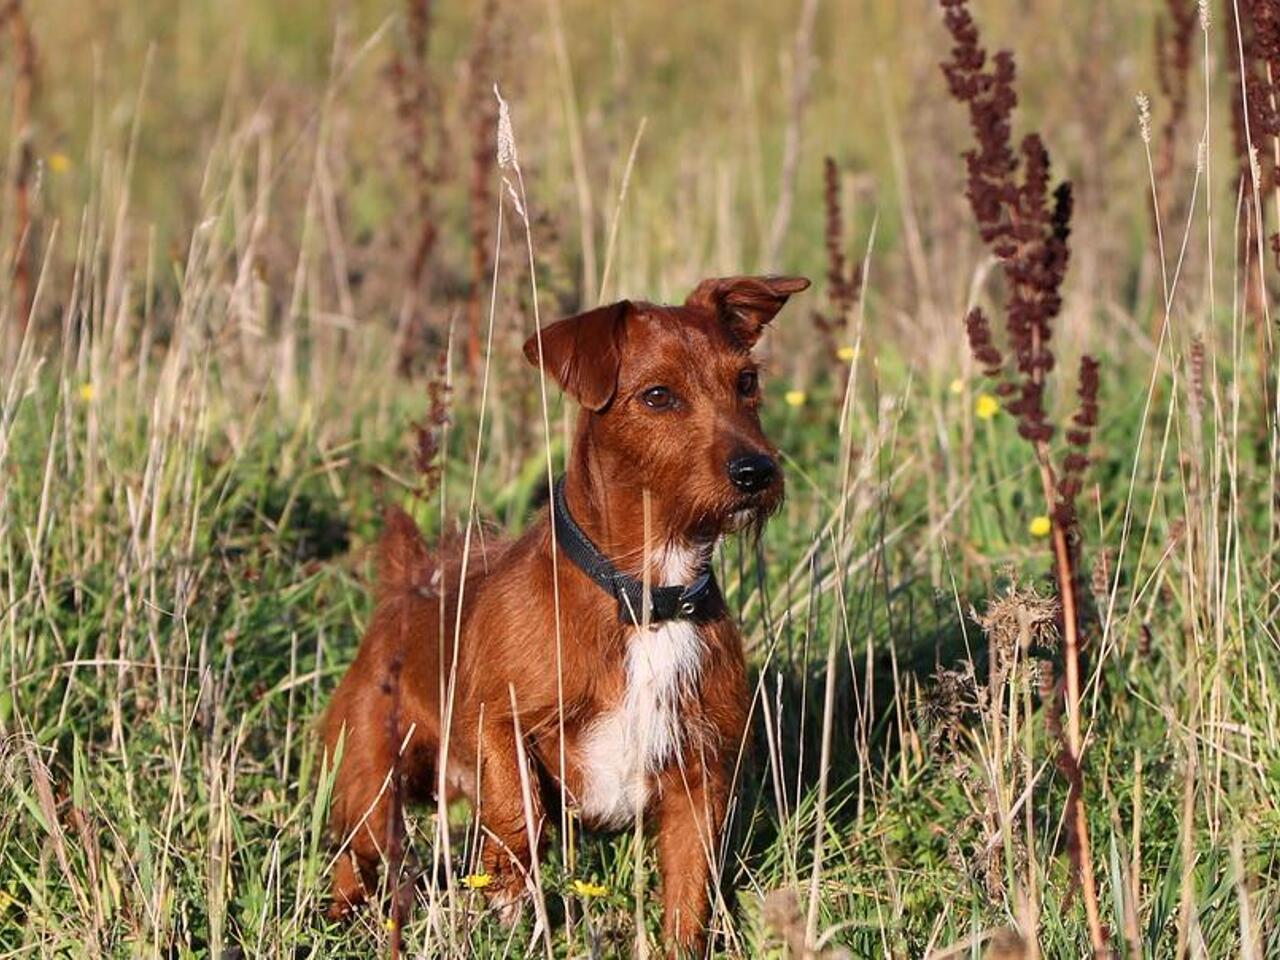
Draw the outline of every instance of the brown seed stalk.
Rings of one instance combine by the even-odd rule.
[[[1015,150],[1012,137],[1012,112],[1017,103],[1015,58],[1006,50],[988,58],[966,0],[940,0],[946,26],[954,42],[950,58],[941,64],[952,98],[967,107],[976,145],[965,151],[968,199],[981,236],[999,260],[1009,293],[1004,312],[1006,349],[997,348],[991,322],[981,310],[971,311],[965,322],[971,349],[1034,453],[1052,523],[1051,538],[1061,609],[1066,689],[1066,733],[1058,763],[1069,784],[1068,812],[1069,840],[1095,955],[1105,955],[1107,938],[1099,910],[1082,791],[1080,636],[1077,577],[1079,532],[1074,506],[1088,462],[1086,453],[1097,421],[1098,363],[1090,357],[1082,359],[1079,391],[1081,405],[1068,434],[1069,451],[1061,465],[1055,464],[1050,443],[1056,430],[1044,406],[1046,378],[1055,365],[1050,340],[1062,305],[1060,291],[1070,256],[1071,185],[1063,181],[1049,194],[1050,157],[1038,133],[1026,135]]]

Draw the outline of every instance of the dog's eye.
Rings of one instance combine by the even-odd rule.
[[[674,395],[670,389],[664,386],[655,386],[645,390],[642,395],[643,402],[652,409],[661,410],[668,409],[674,405],[675,401]]]
[[[754,370],[744,370],[739,374],[737,382],[737,388],[740,395],[744,397],[754,397],[758,391],[758,373]]]

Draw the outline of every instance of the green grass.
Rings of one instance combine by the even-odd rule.
[[[69,157],[69,171],[44,170],[34,241],[49,260],[30,338],[21,343],[6,286],[0,391],[0,952],[7,956],[365,956],[390,952],[385,913],[376,905],[346,925],[325,921],[327,786],[314,726],[371,613],[369,553],[386,503],[406,504],[433,535],[463,517],[478,442],[480,519],[516,531],[531,519],[549,445],[559,461],[568,414],[555,397],[544,438],[536,379],[517,349],[532,320],[522,232],[504,233],[487,426],[479,437],[478,385],[462,361],[469,119],[453,66],[466,58],[472,27],[460,7],[441,10],[435,53],[453,164],[436,190],[442,237],[431,275],[423,371],[450,343],[451,411],[440,496],[415,501],[410,425],[426,413],[425,378],[394,375],[408,205],[381,68],[404,27],[377,4],[353,4],[339,34],[335,85],[330,19],[239,1],[185,4],[172,22],[142,2],[77,29],[57,2],[32,11],[46,67],[35,149]],[[1025,660],[990,689],[988,640],[972,617],[1018,584],[1052,595],[1049,548],[1028,529],[1044,508],[1029,452],[1006,414],[982,421],[960,320],[979,254],[958,193],[961,118],[934,66],[946,49],[931,8],[876,2],[823,8],[819,68],[783,268],[823,276],[820,152],[832,151],[866,182],[850,183],[851,256],[861,257],[876,220],[855,385],[842,423],[839,366],[822,352],[808,315],[822,292],[795,299],[769,336],[767,428],[787,457],[788,500],[758,546],[731,539],[719,552],[720,580],[748,641],[757,694],[715,924],[731,956],[784,955],[790,890],[804,930],[819,830],[818,930],[853,956],[979,955],[997,930],[1016,927],[1048,957],[1087,956],[1088,940],[1063,828],[1067,781],[1053,765],[1059,746]],[[1213,222],[1198,207],[1166,337],[1148,337],[1159,294],[1140,145],[1125,103],[1097,103],[1100,144],[1084,144],[1059,80],[1097,30],[1105,70],[1149,53],[1123,28],[1151,23],[1153,9],[1083,18],[1066,4],[1018,22],[1013,5],[987,0],[977,12],[1022,53],[1027,110],[1066,172],[1112,192],[1083,202],[1060,341],[1061,368],[1086,348],[1104,356],[1102,419],[1082,506],[1087,617],[1084,793],[1103,917],[1122,956],[1129,923],[1144,955],[1267,956],[1280,952],[1280,640],[1275,517],[1276,419],[1260,399],[1271,377],[1259,329],[1237,304],[1228,164],[1212,166]],[[615,286],[629,296],[677,299],[699,275],[752,269],[776,192],[792,9],[749,15],[733,44],[712,13],[661,16],[565,2],[564,21],[583,125],[600,255],[638,118],[649,121],[620,222]],[[581,301],[578,202],[546,18],[523,9],[499,13],[509,48],[495,72],[513,106],[529,190],[543,321]],[[627,954],[636,940],[635,848],[632,835],[579,837],[572,877],[555,842],[542,869],[557,956]],[[457,880],[470,869],[466,806],[450,811],[455,861],[423,888],[403,934],[413,955],[520,955],[530,946],[531,922],[507,932]],[[124,177],[144,50],[154,41],[156,59],[143,102],[130,192]],[[409,831],[416,856],[431,864],[434,811],[414,811]],[[1189,196],[1195,135],[1184,134],[1184,163],[1161,203]],[[653,864],[640,903],[655,949],[659,921]],[[106,79],[92,102],[89,61],[75,53],[96,41]],[[1030,45],[1059,29],[1073,42],[1039,62]],[[1205,342],[1204,394],[1192,390],[1192,338]],[[824,719],[832,735],[824,805],[818,802]],[[1225,150],[1225,106],[1215,99],[1213,157]],[[831,712],[822,706],[829,655],[835,671]],[[574,892],[575,877],[607,887],[597,898]],[[921,229],[923,285],[910,246]]]

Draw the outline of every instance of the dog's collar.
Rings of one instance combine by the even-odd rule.
[[[617,601],[620,622],[638,626],[645,621],[645,587],[641,580],[621,572],[596,546],[570,515],[565,494],[565,480],[562,475],[555,483],[553,495],[553,514],[558,545],[575,565]],[[703,620],[718,590],[711,569],[708,565],[691,583],[685,586],[650,586],[647,623],[655,623],[674,620]]]

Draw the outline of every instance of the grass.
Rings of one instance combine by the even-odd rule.
[[[508,206],[498,269],[489,404],[479,436],[479,378],[462,347],[466,297],[477,287],[466,242],[470,122],[459,108],[471,28],[461,5],[437,9],[431,56],[443,114],[428,146],[443,168],[429,201],[439,227],[412,376],[399,376],[410,189],[382,69],[405,27],[397,8],[354,2],[337,20],[247,0],[185,3],[171,20],[141,1],[83,22],[57,0],[28,7],[42,68],[32,144],[41,164],[25,252],[33,266],[35,311],[24,337],[7,269],[0,345],[0,953],[7,955],[358,956],[390,952],[387,915],[375,906],[347,925],[325,921],[327,786],[314,726],[370,615],[370,554],[385,503],[405,503],[432,534],[464,519],[478,443],[480,519],[516,531],[532,517],[550,454],[561,463],[570,411],[553,395],[544,432],[537,379],[518,353],[533,320],[532,276],[544,321],[593,298],[610,247],[609,290],[640,297],[679,299],[699,276],[754,268],[771,229],[787,122],[787,61],[801,4],[739,15],[736,34],[708,11],[617,10],[564,0],[556,16],[499,3],[493,69],[516,118],[536,263],[526,267],[523,225]],[[948,44],[931,3],[823,4],[790,226],[777,269],[824,276],[822,154],[840,159],[851,257],[867,262],[862,297],[847,332],[855,359],[833,360],[809,317],[823,291],[795,299],[768,338],[767,431],[786,453],[789,499],[758,545],[731,540],[719,552],[720,580],[748,638],[756,697],[716,925],[728,955],[802,955],[811,907],[827,955],[998,955],[997,948],[1079,957],[1090,947],[1066,840],[1067,781],[1055,764],[1061,738],[1039,692],[1053,639],[1012,628],[1055,592],[1037,466],[1007,413],[979,417],[987,390],[964,344],[964,308],[1000,300],[960,196],[963,117],[936,70]],[[1209,117],[1208,163],[1196,178],[1194,130],[1158,189],[1170,296],[1163,294],[1142,142],[1128,97],[1071,96],[1060,78],[1094,70],[1135,94],[1152,71],[1146,38],[1157,4],[1114,12],[1055,2],[1033,14],[990,0],[974,11],[994,36],[1020,50],[1021,123],[1036,124],[1080,193],[1058,348],[1064,369],[1086,348],[1103,358],[1101,418],[1080,509],[1086,591],[1083,792],[1103,921],[1119,956],[1271,956],[1280,951],[1280,646],[1275,511],[1274,331],[1246,309],[1225,93],[1218,65],[1193,62],[1189,117]],[[542,871],[557,956],[629,952],[638,915],[657,938],[654,870],[636,907],[634,836],[576,836],[572,873],[554,842]],[[402,931],[414,955],[541,953],[530,923],[505,931],[477,893],[434,878]],[[417,500],[412,438],[443,356],[450,389],[439,496]],[[455,878],[469,871],[469,814],[450,810]],[[431,863],[434,811],[412,814],[411,847]],[[1029,51],[1049,35],[1064,39],[1038,62]],[[11,252],[16,228],[6,212],[0,230]],[[1047,403],[1071,405],[1059,377]]]

